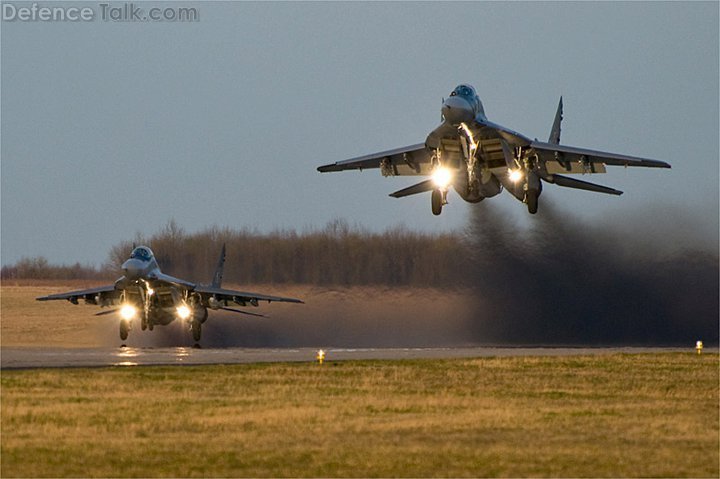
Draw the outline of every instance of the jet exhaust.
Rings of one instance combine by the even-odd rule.
[[[472,252],[472,281],[480,302],[473,325],[473,336],[477,341],[508,344],[623,345],[692,345],[699,338],[718,344],[718,308],[719,274],[717,250],[695,246],[673,249],[669,246],[687,244],[689,232],[697,236],[697,228],[679,228],[675,219],[651,232],[639,218],[614,218],[605,224],[591,225],[560,211],[548,200],[542,211],[532,219],[528,229],[522,229],[494,208],[472,208],[466,237]]]

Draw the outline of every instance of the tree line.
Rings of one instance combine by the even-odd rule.
[[[455,286],[461,284],[465,276],[461,273],[467,266],[468,248],[462,235],[454,232],[433,233],[415,232],[400,226],[378,233],[351,226],[342,220],[334,220],[323,228],[299,232],[292,230],[280,230],[269,233],[213,227],[194,233],[187,233],[173,221],[152,236],[137,236],[134,241],[122,241],[111,248],[107,263],[98,268],[78,265],[66,266],[51,265],[43,258],[22,259],[17,264],[2,267],[2,279],[113,279],[121,274],[119,266],[128,256],[134,244],[144,244],[152,249],[161,268],[169,274],[201,282],[209,282],[214,272],[222,245],[226,243],[227,253],[224,272],[224,282],[237,284],[274,283],[329,285],[376,285]]]

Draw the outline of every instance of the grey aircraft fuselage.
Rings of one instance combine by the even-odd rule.
[[[440,214],[443,205],[447,204],[447,193],[450,186],[466,201],[475,203],[497,195],[505,189],[517,199],[527,204],[530,213],[536,213],[543,182],[566,187],[616,195],[621,195],[621,191],[564,176],[564,174],[585,174],[604,173],[606,165],[670,168],[666,162],[560,145],[560,126],[562,118],[562,97],[560,100],[548,142],[533,140],[517,132],[487,120],[482,104],[473,87],[460,84],[442,104],[442,123],[429,133],[424,143],[355,158],[318,167],[319,172],[327,172],[379,168],[383,176],[432,176],[427,180],[389,195],[398,198],[432,190],[432,209],[434,214]]]

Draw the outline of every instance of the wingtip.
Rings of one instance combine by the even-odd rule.
[[[652,161],[654,162],[650,165],[652,166],[660,168],[669,169],[673,168],[672,167],[669,163],[661,161],[655,160]]]

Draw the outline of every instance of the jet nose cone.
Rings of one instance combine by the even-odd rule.
[[[138,279],[142,272],[144,266],[142,262],[136,259],[129,259],[123,263],[122,267],[125,277],[131,280]]]
[[[442,108],[443,117],[450,123],[456,125],[465,122],[471,121],[474,117],[473,110],[469,102],[463,98],[458,96],[452,96],[444,101]]]

